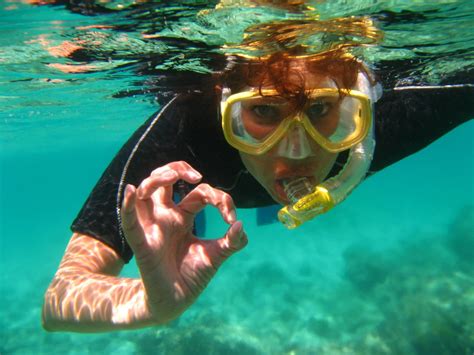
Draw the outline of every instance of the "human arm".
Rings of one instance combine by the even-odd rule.
[[[95,332],[112,330],[136,328],[153,324],[152,318],[147,310],[142,282],[138,279],[122,278],[118,276],[123,266],[123,261],[115,251],[100,241],[90,236],[75,233],[71,238],[59,267],[45,295],[42,314],[43,327],[49,331]]]
[[[76,234],[72,238],[62,262],[46,294],[43,310],[43,323],[46,330],[63,330],[88,332],[135,328],[166,323],[176,318],[194,302],[214,275],[222,262],[233,253],[246,245],[247,240],[241,223],[235,221],[235,210],[230,196],[205,184],[200,184],[176,205],[172,200],[172,186],[179,178],[194,184],[200,180],[199,173],[183,162],[174,162],[155,170],[137,189],[130,185],[126,189],[122,211],[122,222],[125,235],[135,255],[141,275],[141,279],[126,279],[117,276],[123,264],[115,251],[93,238]],[[194,215],[208,204],[213,205],[219,209],[224,220],[231,225],[225,236],[214,240],[201,240],[192,234]]]

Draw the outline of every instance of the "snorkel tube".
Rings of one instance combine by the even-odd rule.
[[[284,189],[292,203],[282,208],[278,213],[278,219],[289,229],[293,229],[318,215],[326,212],[344,200],[352,191],[357,186],[362,182],[370,166],[373,157],[373,153],[375,146],[375,141],[373,137],[373,129],[371,126],[371,133],[360,143],[350,149],[348,160],[339,174],[312,188],[307,178],[301,178],[285,183]]]
[[[375,147],[373,116],[371,119],[370,130],[365,139],[350,149],[348,159],[346,163],[339,173],[335,176],[312,188],[308,178],[300,178],[284,182],[284,189],[291,203],[278,211],[278,219],[289,229],[293,229],[299,226],[305,222],[319,215],[328,211],[341,202],[363,181],[371,164]],[[380,97],[381,89],[380,84],[372,88],[364,75],[359,74],[358,83],[360,91],[367,93],[373,103]]]

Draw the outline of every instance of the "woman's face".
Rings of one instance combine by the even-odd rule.
[[[302,126],[292,130],[279,142],[268,151],[261,155],[254,155],[240,152],[241,159],[248,170],[267,191],[275,201],[283,205],[289,203],[283,187],[283,181],[300,177],[307,177],[315,185],[320,184],[328,174],[333,166],[337,157],[337,153],[330,153],[317,144],[306,132]],[[309,73],[303,69],[298,68],[300,73],[304,74],[306,90],[317,88],[334,87],[326,78]],[[290,80],[301,80],[301,75],[290,76]],[[269,85],[267,88],[272,89]]]
[[[321,183],[330,171],[337,157],[337,153],[330,153],[321,148],[313,150],[313,154],[303,159],[293,159],[281,156],[276,154],[275,147],[266,153],[261,155],[252,155],[245,153],[240,153],[243,162],[247,169],[267,191],[275,201],[283,205],[290,203],[284,191],[283,184],[283,179],[292,179],[298,177],[308,177],[314,185]]]

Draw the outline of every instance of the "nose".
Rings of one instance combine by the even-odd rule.
[[[281,140],[278,144],[277,151],[278,156],[287,158],[292,159],[304,159],[308,157],[312,154],[311,146],[308,140],[307,134],[304,128],[299,124],[295,124],[291,129]]]

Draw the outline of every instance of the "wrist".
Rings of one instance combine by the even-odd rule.
[[[132,281],[132,285],[128,284],[126,290],[123,290],[123,293],[119,293],[121,300],[117,300],[117,302],[113,302],[114,305],[111,312],[111,322],[117,326],[124,325],[127,329],[130,325],[133,327],[152,326],[162,324],[156,318],[148,305],[147,297],[144,285],[141,279],[136,279]]]
[[[167,324],[173,321],[179,317],[184,311],[184,309],[180,311],[175,305],[166,302],[160,301],[153,301],[145,295],[146,308],[146,312],[149,316],[150,320],[156,325],[162,325]]]

